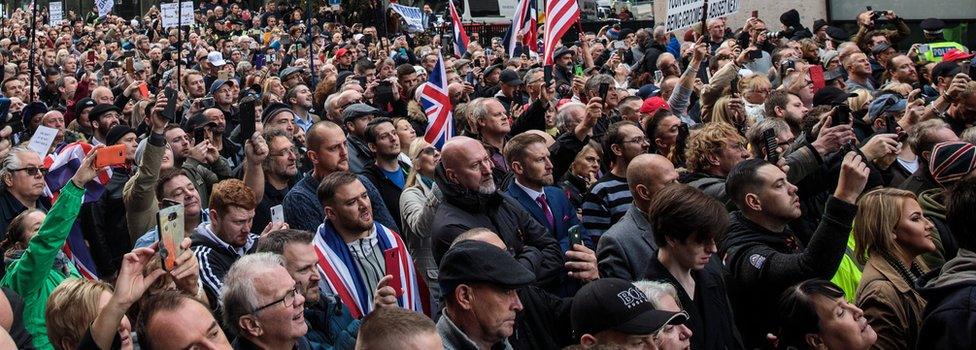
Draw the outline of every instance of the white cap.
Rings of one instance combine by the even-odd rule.
[[[222,66],[226,64],[226,62],[223,58],[221,52],[217,51],[213,51],[208,54],[207,59],[209,63],[215,66]]]

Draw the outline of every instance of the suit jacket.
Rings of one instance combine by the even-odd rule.
[[[636,206],[631,206],[621,219],[608,230],[599,240],[596,253],[597,253],[598,267],[601,277],[615,277],[631,281],[644,280],[648,262],[654,255],[657,248],[653,238],[653,233],[645,213],[641,212]]]
[[[520,205],[539,223],[548,230],[552,237],[558,241],[563,251],[569,251],[569,239],[568,230],[575,225],[579,225],[581,235],[584,245],[592,248],[592,244],[588,234],[579,221],[576,208],[570,202],[564,191],[556,186],[545,186],[542,191],[545,195],[554,219],[554,226],[549,224],[542,209],[535,199],[531,197],[513,180],[506,189],[507,194],[517,200]]]

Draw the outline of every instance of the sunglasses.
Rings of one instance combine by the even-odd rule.
[[[35,167],[31,166],[33,167],[27,167],[16,169],[10,169],[11,172],[25,171],[29,176],[46,175],[48,171],[48,169],[40,167]]]

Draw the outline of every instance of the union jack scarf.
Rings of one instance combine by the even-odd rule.
[[[373,290],[368,290],[359,272],[354,258],[347,245],[335,230],[331,222],[327,220],[318,229],[313,241],[318,261],[318,269],[323,278],[319,286],[337,296],[350,310],[352,317],[359,319],[372,311],[372,302]],[[398,299],[398,305],[405,309],[426,313],[427,302],[421,293],[421,286],[418,281],[412,258],[407,250],[406,246],[397,233],[377,222],[374,222],[379,248],[383,251],[395,248],[400,254],[399,271],[385,271],[388,275],[399,274],[400,288],[403,292]]]

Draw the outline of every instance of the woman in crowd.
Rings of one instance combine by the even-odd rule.
[[[909,349],[914,345],[926,302],[916,290],[917,281],[926,270],[919,256],[937,250],[931,233],[934,226],[925,216],[914,194],[904,190],[885,188],[870,192],[860,199],[854,227],[854,234],[856,245],[855,255],[864,268],[857,294],[856,305],[864,311],[864,315],[878,335],[878,347],[886,349]]]
[[[433,189],[434,170],[440,162],[440,151],[423,140],[418,138],[411,143],[407,153],[411,159],[413,166],[407,176],[404,190],[400,198],[400,203],[403,226],[402,235],[418,269],[426,280],[428,288],[437,288],[436,272],[438,267],[433,258],[430,242],[430,224],[436,205],[431,203],[434,198]]]
[[[645,136],[649,141],[649,147],[648,152],[661,155],[672,161],[676,167],[684,167],[684,138],[688,135],[683,135],[684,127],[680,119],[667,109],[661,108],[656,111],[647,121],[645,129]]]
[[[563,177],[561,181],[561,186],[568,196],[573,205],[577,208],[582,208],[583,197],[588,191],[591,185],[597,181],[600,177],[601,147],[591,141],[577,154],[569,170]]]
[[[45,322],[45,308],[48,297],[67,277],[81,277],[73,264],[61,255],[61,249],[78,216],[85,192],[85,185],[94,178],[101,169],[96,169],[93,164],[95,153],[101,146],[91,149],[75,174],[62,189],[58,198],[46,216],[35,212],[25,212],[27,216],[23,220],[33,224],[40,217],[40,223],[35,234],[31,237],[25,237],[33,230],[21,231],[20,236],[29,239],[22,254],[16,257],[11,256],[12,260],[7,267],[7,271],[0,283],[0,285],[16,292],[24,298],[25,302],[24,314],[26,327],[34,337],[34,346],[43,349],[50,348]],[[22,152],[31,152],[23,148]]]
[[[780,330],[773,341],[778,349],[819,349],[836,350],[840,349],[867,350],[875,344],[878,336],[864,316],[864,312],[856,306],[847,302],[844,298],[844,292],[837,286],[827,280],[811,279],[800,283],[786,290],[780,300],[778,305]]]

